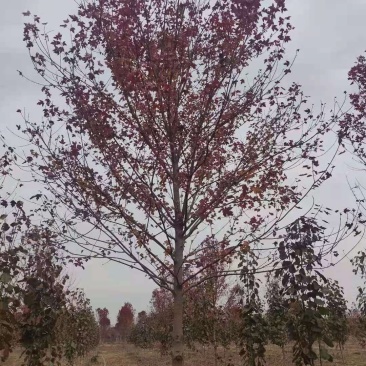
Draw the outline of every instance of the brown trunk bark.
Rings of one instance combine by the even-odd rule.
[[[175,216],[175,245],[173,258],[174,260],[174,289],[173,318],[172,345],[172,366],[184,366],[184,360],[183,323],[183,289],[182,285],[183,281],[183,269],[184,247],[184,230],[183,215],[181,210],[181,206],[179,186],[179,158],[173,148],[172,150],[173,183],[173,196]]]
[[[184,360],[183,323],[183,290],[182,286],[183,278],[183,270],[182,266],[183,262],[183,256],[184,242],[181,234],[178,229],[176,232],[175,254],[174,269],[174,273],[175,277],[174,284],[174,306],[173,315],[172,348],[172,366],[184,366]]]

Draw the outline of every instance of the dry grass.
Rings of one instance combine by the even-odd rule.
[[[91,362],[90,356],[78,361],[77,366],[161,366],[169,366],[171,361],[169,355],[161,356],[158,348],[148,349],[141,349],[129,344],[102,344],[96,352],[98,353],[98,363]],[[356,342],[348,342],[343,352],[343,358],[341,352],[335,349],[330,351],[335,357],[333,364],[323,361],[322,366],[336,365],[339,366],[366,366],[366,349],[362,349]],[[202,349],[199,351],[186,350],[186,357],[185,366],[215,366],[212,348]],[[291,347],[287,347],[284,360],[281,349],[275,346],[268,346],[267,351],[267,366],[288,366],[292,365],[291,358]],[[229,351],[219,350],[219,354],[222,359],[218,361],[217,366],[226,366],[230,364],[237,366],[241,365],[237,350],[234,348]],[[9,360],[2,365],[6,366],[20,366],[19,351],[15,351],[11,356]]]
[[[170,356],[161,356],[158,348],[150,349],[141,349],[129,344],[106,344],[99,347],[99,353],[104,359],[107,366],[166,366],[170,365]],[[366,366],[366,350],[361,348],[356,342],[349,342],[342,353],[338,350],[331,351],[335,358],[333,363],[323,361],[322,366],[336,365],[357,366]],[[214,358],[212,349],[201,350],[196,352],[189,350],[186,351],[186,355],[185,366],[215,366]],[[288,366],[292,365],[291,359],[292,357],[291,348],[286,349],[284,360],[281,349],[275,346],[269,346],[267,349],[267,366]],[[220,366],[226,366],[230,363],[236,366],[241,365],[240,358],[236,349],[229,351],[225,351],[221,349],[219,354],[222,358],[217,365]],[[99,365],[103,365],[102,361]]]
[[[21,350],[19,349],[15,349],[10,355],[6,362],[3,363],[2,364],[0,360],[0,366],[19,366],[22,364],[21,355]],[[96,366],[100,365],[100,363],[93,363],[90,361],[94,354],[93,354],[84,359],[80,359],[73,365],[76,366]],[[68,366],[68,364],[64,362],[64,366]],[[95,354],[96,356],[97,355],[97,351],[96,350]],[[101,363],[102,366],[104,364],[102,363]]]

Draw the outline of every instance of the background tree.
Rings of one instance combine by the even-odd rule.
[[[348,311],[347,302],[344,297],[344,292],[342,288],[337,281],[328,278],[328,282],[326,288],[324,289],[325,295],[325,300],[326,306],[328,310],[328,315],[326,319],[326,331],[329,337],[340,349],[343,356],[343,349],[349,335],[348,323],[347,319]]]
[[[24,38],[36,71],[45,81],[43,88],[44,98],[37,103],[43,108],[44,121],[35,123],[25,118],[24,136],[33,146],[25,158],[35,181],[43,184],[45,190],[34,197],[44,200],[39,213],[47,216],[44,224],[65,239],[59,246],[74,256],[110,259],[146,273],[158,286],[169,290],[173,297],[173,337],[172,360],[174,366],[183,365],[183,313],[184,285],[192,279],[184,274],[186,266],[194,263],[202,250],[203,242],[198,234],[212,228],[222,253],[208,265],[213,265],[226,256],[234,256],[245,242],[254,247],[272,232],[274,225],[302,200],[306,193],[331,175],[328,165],[321,166],[316,156],[322,153],[322,136],[333,126],[336,116],[325,122],[323,111],[317,115],[303,106],[306,101],[296,83],[285,89],[280,86],[282,78],[290,72],[290,62],[282,60],[291,28],[283,0],[269,2],[232,0],[205,1],[115,0],[80,2],[78,13],[65,20],[61,27],[69,30],[72,39],[69,43],[61,32],[52,37],[41,28],[40,18],[36,16],[24,27]],[[260,55],[264,65],[251,81],[246,76],[248,65]],[[297,181],[287,180],[287,171],[295,165],[301,177],[301,190]],[[60,95],[66,103],[66,108],[57,105],[56,100]],[[77,250],[71,242],[77,243],[82,249]],[[10,148],[8,158],[15,153]],[[231,274],[241,273],[233,269]]]
[[[139,347],[144,348],[148,348],[152,346],[154,341],[153,334],[154,330],[152,324],[151,319],[145,310],[138,313],[136,323],[133,327],[129,338],[130,342]]]
[[[240,335],[239,337],[240,329],[241,311],[243,306],[242,297],[242,292],[239,284],[236,284],[229,289],[227,301],[225,305],[225,310],[227,325],[225,323],[225,329],[227,329],[229,333],[228,334],[228,341],[230,345],[233,343],[238,346],[240,342]]]
[[[186,296],[184,326],[185,324],[185,337],[187,343],[192,345],[192,340],[204,344],[212,344],[214,349],[215,362],[217,363],[218,355],[217,351],[219,344],[226,343],[227,336],[224,327],[225,314],[224,309],[229,286],[227,279],[225,275],[230,268],[230,262],[223,260],[213,265],[216,259],[223,255],[220,246],[216,238],[208,236],[204,241],[202,250],[197,260],[199,274],[195,276],[188,272],[187,275],[193,279],[185,284],[189,289]],[[201,266],[204,270],[199,270]]]
[[[109,328],[110,330],[111,322],[109,318],[109,310],[106,308],[100,309],[102,308],[98,308],[96,311],[97,313],[98,323],[100,328],[100,332],[101,340],[104,341],[107,339],[108,333]]]
[[[89,352],[98,346],[100,337],[99,331],[99,327],[89,301],[85,296],[81,290],[78,289],[71,292],[67,306],[58,319],[57,332],[58,343],[63,345],[63,356],[70,365],[74,365],[76,360],[79,358],[86,357]]]
[[[261,366],[265,365],[265,359],[266,345],[268,341],[268,325],[264,315],[263,303],[260,298],[259,289],[261,281],[258,278],[256,273],[258,265],[258,257],[254,252],[246,248],[240,256],[242,271],[240,278],[242,283],[240,287],[240,293],[242,294],[240,318],[241,318],[239,334],[240,344],[240,354],[243,358],[244,364],[248,366]]]
[[[154,340],[159,342],[160,346],[161,354],[166,354],[170,347],[172,343],[172,330],[173,308],[173,298],[171,292],[163,288],[155,289],[152,293],[152,297],[150,302],[151,308],[149,316],[150,318],[152,329],[153,327]]]
[[[358,289],[357,303],[355,305],[354,310],[352,314],[350,314],[350,320],[352,327],[352,331],[353,335],[357,338],[361,345],[366,346],[366,251],[360,251],[355,257],[352,261],[354,268],[354,273],[361,276],[364,281],[364,286],[360,286]]]
[[[268,273],[266,277],[267,280],[265,298],[267,303],[266,318],[268,325],[268,337],[270,342],[281,347],[283,356],[283,362],[285,362],[285,346],[288,341],[288,320],[289,322],[288,313],[288,299],[286,299],[286,292],[281,283],[279,278],[274,277],[272,273]]]
[[[135,312],[131,303],[127,302],[121,307],[117,316],[116,329],[118,331],[119,335],[123,341],[126,341],[129,336],[130,333],[134,323],[134,312]]]

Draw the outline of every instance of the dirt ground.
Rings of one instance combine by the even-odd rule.
[[[79,360],[75,366],[169,366],[171,361],[169,355],[161,356],[158,348],[150,349],[141,349],[129,344],[117,344],[106,344],[100,345],[93,355],[91,355],[82,360]],[[366,349],[362,349],[356,342],[348,342],[343,352],[335,349],[329,350],[334,357],[334,362],[330,363],[323,361],[322,366],[336,365],[349,366],[366,366]],[[215,366],[212,349],[201,349],[198,351],[187,350],[186,355],[185,366]],[[292,365],[291,360],[292,356],[290,347],[286,348],[284,360],[281,349],[275,346],[267,346],[267,366],[288,366]],[[221,360],[218,361],[217,366],[236,366],[243,365],[241,364],[237,349],[233,348],[229,351],[220,349]],[[21,363],[19,359],[19,351],[16,351],[3,366],[19,366]],[[90,359],[97,354],[97,361]]]

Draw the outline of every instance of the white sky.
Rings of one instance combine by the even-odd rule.
[[[366,24],[364,20],[366,13],[366,0],[288,0],[289,14],[292,18],[292,23],[296,28],[292,34],[292,41],[288,47],[288,58],[292,58],[298,48],[300,52],[288,80],[297,82],[302,85],[305,93],[317,107],[321,101],[332,105],[335,95],[342,99],[344,90],[350,90],[346,74],[359,55],[366,49]],[[17,69],[32,75],[32,66],[22,39],[23,25],[24,21],[21,12],[29,10],[34,14],[40,15],[43,21],[48,23],[48,29],[56,29],[63,19],[75,12],[76,6],[74,0],[15,0],[7,2],[0,12],[0,98],[0,130],[15,129],[15,125],[22,122],[15,110],[25,107],[30,114],[39,115],[35,105],[41,94],[38,88],[18,76]],[[110,311],[112,323],[118,311],[125,301],[129,301],[139,311],[147,308],[153,286],[142,274],[114,264],[98,261],[88,265],[85,271],[73,270],[72,274],[76,285],[84,288],[94,307],[107,307]],[[353,203],[347,184],[346,177],[353,183],[357,174],[351,168],[358,165],[349,157],[339,161],[334,176],[325,189],[318,192],[316,198],[326,205],[342,208]],[[351,272],[351,268],[347,259],[328,272],[333,278],[337,279],[345,289],[346,298],[352,302],[355,298],[358,281]],[[348,241],[340,248],[347,251],[352,242]]]

